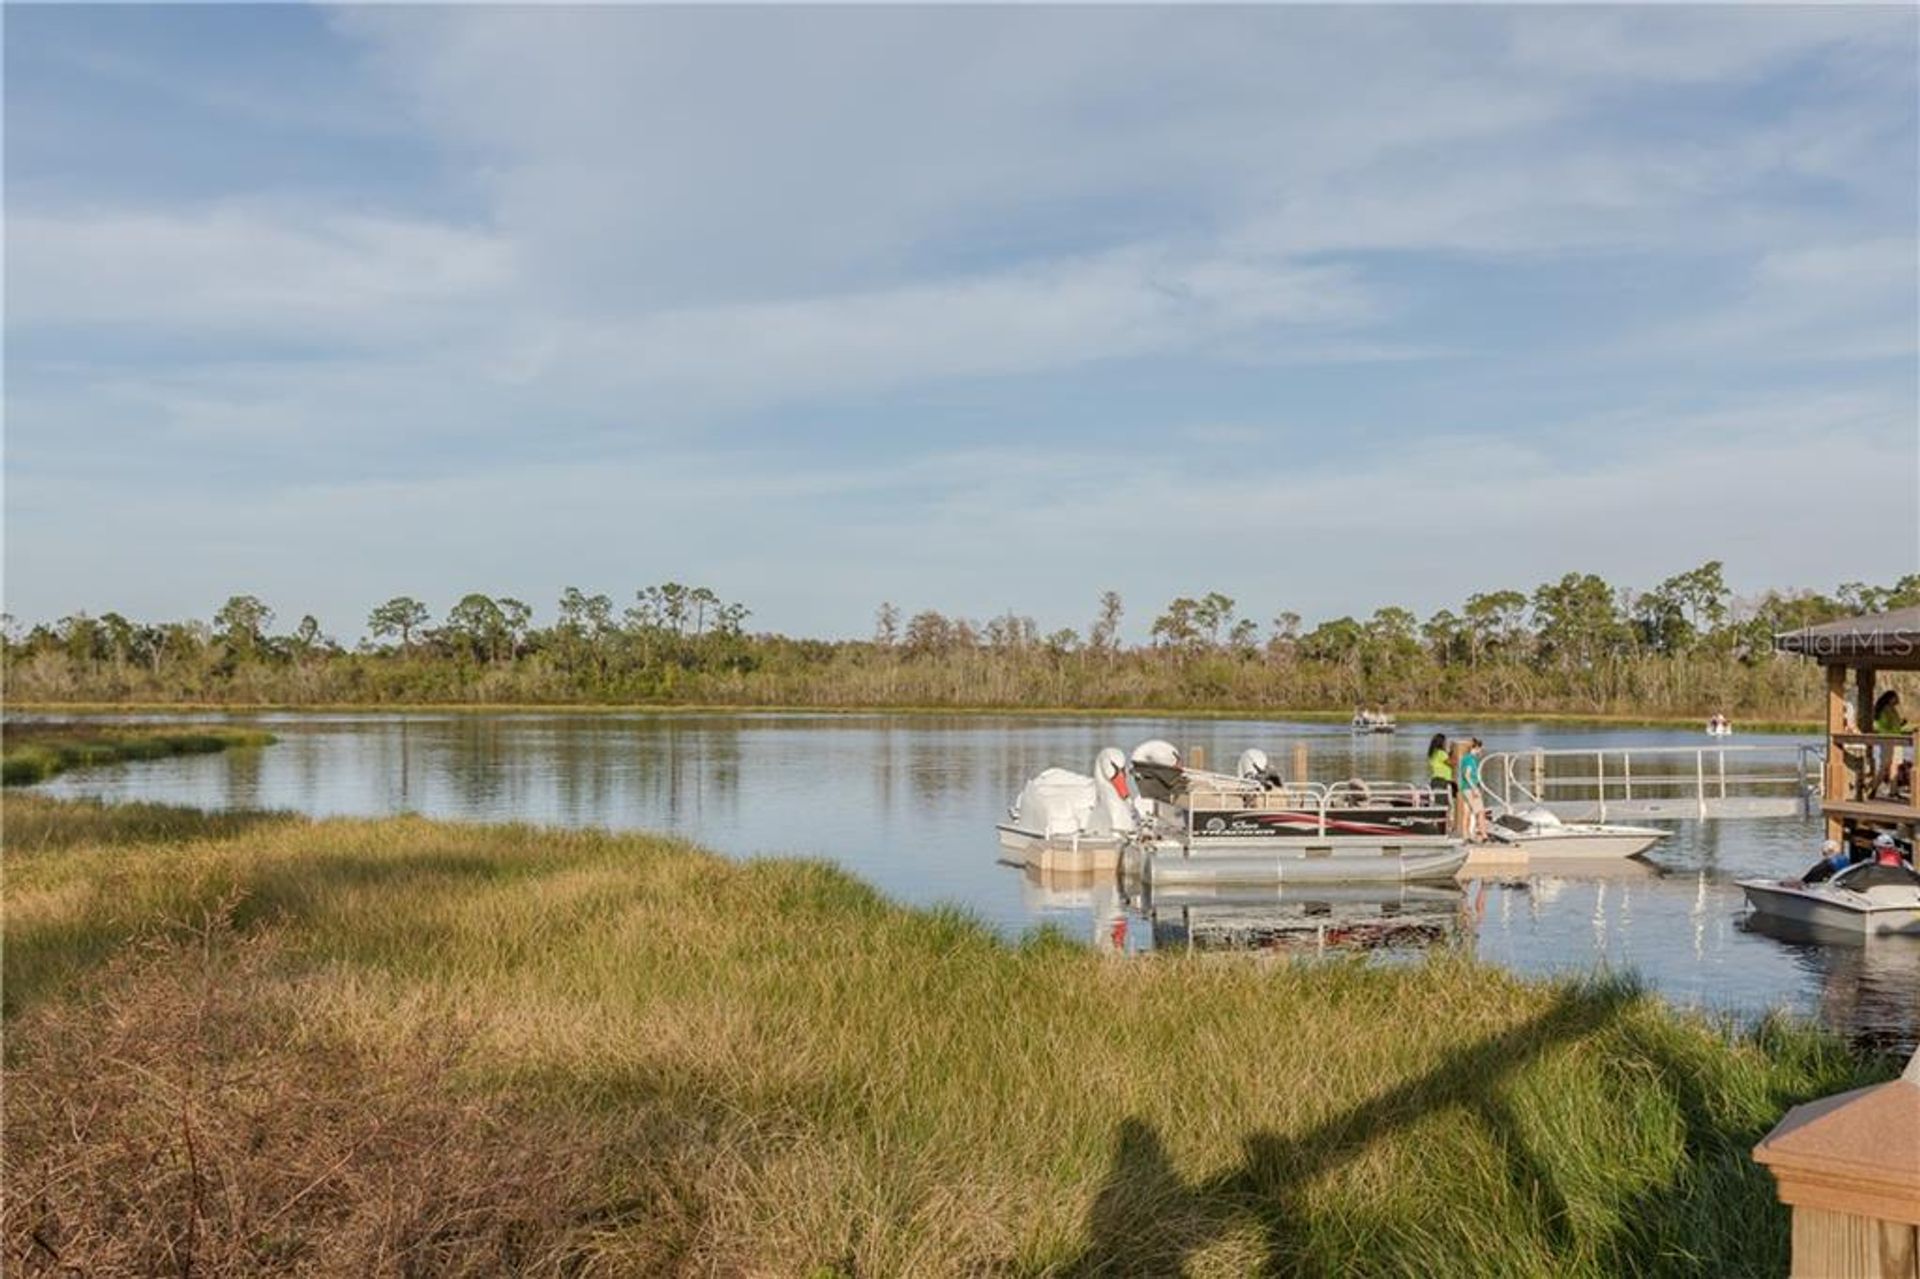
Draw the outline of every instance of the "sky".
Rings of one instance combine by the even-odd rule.
[[[1104,589],[1121,592],[1134,639],[1173,595],[1223,591],[1254,619],[1434,608],[1583,571],[1639,587],[1716,558],[1738,591],[1889,580],[1920,568],[1919,11],[1910,6],[1795,8],[8,7],[5,17],[5,609],[27,622],[111,609],[139,619],[202,617],[243,591],[351,641],[375,603],[409,593],[441,612],[469,590],[527,599],[545,619],[568,584],[615,598],[667,579],[704,585],[753,609],[750,628],[829,636],[866,634],[878,603],[1085,628]]]

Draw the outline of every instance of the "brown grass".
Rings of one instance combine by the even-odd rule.
[[[393,821],[212,820],[14,795],[7,812],[4,1232],[8,1273],[189,1274],[1085,1275],[1166,1274],[1586,1275],[1764,1273],[1785,1265],[1785,1220],[1747,1150],[1789,1103],[1881,1077],[1830,1040],[1772,1023],[1746,1034],[1675,1014],[1626,983],[1532,985],[1456,956],[1410,966],[1224,963],[1176,955],[1123,963],[1045,936],[1013,948],[960,916],[898,909],[837,870],[805,862],[731,863],[657,837]]]

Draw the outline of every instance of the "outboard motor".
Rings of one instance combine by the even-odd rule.
[[[1171,804],[1176,796],[1185,789],[1185,778],[1177,748],[1164,740],[1152,739],[1137,746],[1131,754],[1132,769],[1140,798],[1155,803]]]
[[[1284,780],[1271,766],[1267,752],[1258,748],[1249,748],[1240,755],[1236,765],[1236,776],[1243,781],[1259,783],[1264,789],[1275,789],[1284,785]]]

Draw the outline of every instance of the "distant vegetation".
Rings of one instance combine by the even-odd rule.
[[[124,761],[161,758],[176,755],[213,753],[237,747],[267,745],[275,739],[268,733],[224,728],[174,728],[160,729],[64,724],[7,724],[0,753],[0,782],[8,786],[35,783],[71,768]]]
[[[845,873],[811,861],[729,862],[662,837],[434,823],[416,818],[314,823],[288,816],[58,803],[27,794],[9,800],[5,837],[5,1271],[9,1273],[206,1274],[1349,1275],[1764,1275],[1787,1269],[1787,1216],[1749,1150],[1791,1104],[1887,1078],[1890,1063],[1854,1058],[1835,1039],[1776,1022],[1742,1033],[1680,1013],[1623,982],[1533,984],[1453,954],[1414,964],[1244,962],[1171,953],[1123,962],[1044,933],[1013,947],[964,917],[895,907]]]
[[[1807,719],[1817,704],[1816,674],[1808,663],[1774,655],[1773,633],[1842,616],[1920,603],[1920,573],[1885,587],[1850,582],[1830,594],[1774,592],[1736,601],[1716,560],[1640,591],[1577,572],[1532,589],[1482,592],[1424,619],[1397,605],[1307,626],[1285,610],[1263,622],[1218,592],[1174,599],[1145,624],[1146,644],[1124,642],[1125,602],[1111,590],[1097,601],[1088,627],[1044,634],[1031,618],[1009,614],[982,622],[881,604],[871,639],[830,641],[748,632],[749,609],[706,588],[669,583],[638,590],[624,609],[611,596],[566,588],[550,625],[536,625],[533,607],[517,599],[468,593],[440,616],[415,597],[393,598],[370,611],[366,637],[350,646],[324,634],[312,615],[277,633],[274,610],[253,595],[235,596],[208,622],[137,623],[115,612],[8,630],[4,651],[7,695],[16,702],[193,702],[231,704],[715,704],[793,707],[973,707],[1346,710],[1365,702],[1412,714],[1425,710],[1700,716],[1719,710],[1740,718]]]

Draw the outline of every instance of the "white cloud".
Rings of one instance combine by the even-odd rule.
[[[9,252],[8,323],[18,329],[80,325],[139,328],[155,334],[212,330],[232,335],[394,340],[405,336],[424,310],[496,296],[512,279],[512,250],[496,236],[436,223],[354,213],[310,214],[223,205],[197,210],[10,211],[6,230]]]
[[[307,580],[347,630],[365,594],[458,582],[545,599],[559,584],[699,574],[794,629],[858,629],[881,595],[981,613],[1124,587],[1137,604],[1193,587],[1199,557],[1231,592],[1315,611],[1531,579],[1587,563],[1632,580],[1745,545],[1755,583],[1868,575],[1870,565],[1819,566],[1832,544],[1782,530],[1822,433],[1897,454],[1913,417],[1855,364],[1914,349],[1911,12],[1862,10],[914,9],[468,8],[334,11],[444,162],[443,179],[484,207],[465,222],[255,191],[189,202],[8,208],[10,368],[9,549],[25,608],[65,611],[75,582],[117,607],[167,613],[167,593]],[[794,440],[816,418],[965,384],[991,414],[1036,422],[1032,448],[960,455],[938,441],[881,464],[850,431],[817,458],[739,441]],[[1199,421],[1171,456],[1118,457],[1077,442],[1099,416],[1164,367],[1167,432]],[[1646,281],[1635,319],[1595,322],[1555,310],[1568,280],[1603,294],[1623,261]],[[1229,431],[1260,416],[1210,392],[1258,362],[1284,434],[1272,448]],[[985,396],[992,381],[1074,377],[1072,411]],[[1457,508],[1475,516],[1486,542],[1437,568],[1427,531]],[[1554,452],[1532,430],[1455,436],[1467,406],[1560,424]],[[1769,408],[1745,390],[1753,371],[1833,363]],[[1701,474],[1743,494],[1732,517],[1697,501]],[[1342,407],[1406,380],[1401,416]],[[1684,394],[1659,379],[1679,362],[1699,365]],[[78,512],[101,531],[84,543],[61,533]],[[372,568],[332,586],[335,557]],[[261,89],[199,93],[207,110]],[[1792,73],[1791,102],[1770,99],[1771,78]],[[1592,440],[1641,443],[1601,456]]]

